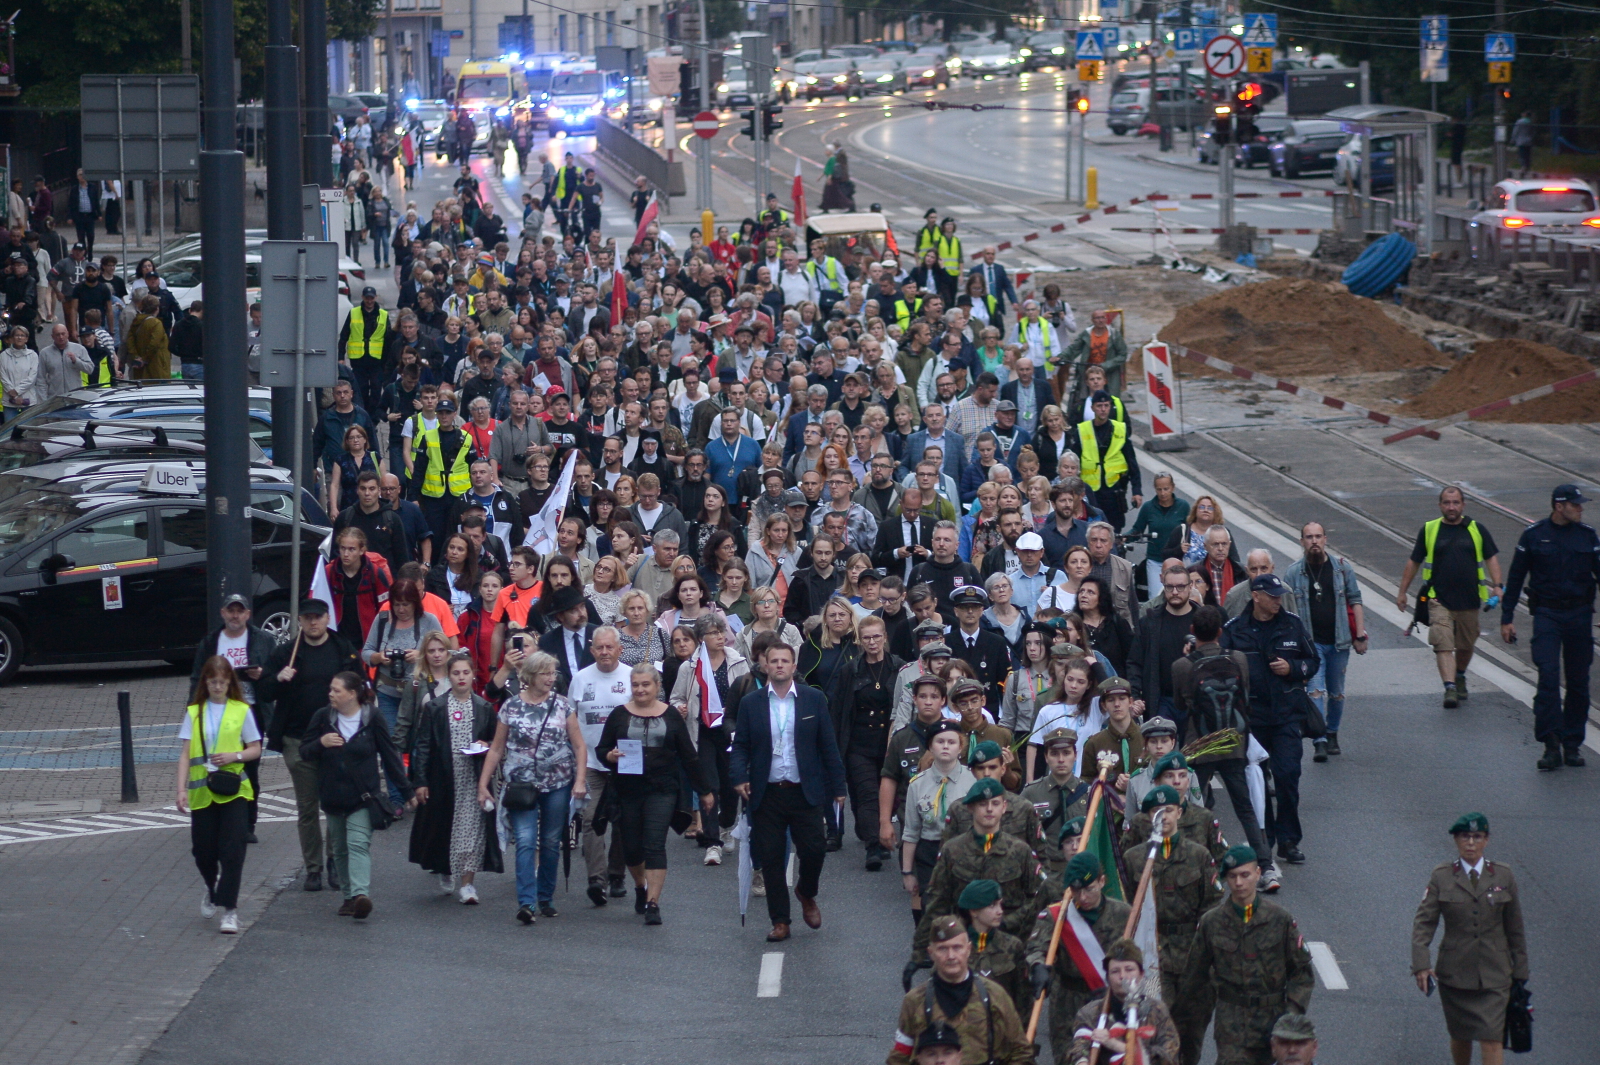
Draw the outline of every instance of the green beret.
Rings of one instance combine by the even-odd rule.
[[[966,933],[966,928],[959,918],[953,915],[945,915],[934,919],[931,926],[930,941],[937,943],[946,942]]]
[[[969,805],[1005,795],[1004,789],[1000,781],[994,778],[986,778],[975,781],[962,801]]]
[[[957,901],[957,907],[968,911],[985,908],[1001,899],[1001,887],[996,881],[989,879],[977,879],[968,883],[961,893]]]
[[[1240,844],[1229,848],[1223,856],[1220,862],[1221,872],[1225,873],[1241,865],[1259,861],[1256,851],[1248,845]]]
[[[1157,806],[1172,806],[1181,805],[1181,799],[1176,789],[1169,785],[1156,785],[1142,800],[1140,806],[1141,811],[1148,812]]]
[[[1067,864],[1063,873],[1063,885],[1068,888],[1079,888],[1087,886],[1103,875],[1103,867],[1098,857],[1091,852],[1085,851],[1074,855]]]
[[[1003,757],[1000,745],[993,741],[986,740],[975,745],[968,759],[968,765],[977,765]]]
[[[1489,824],[1487,818],[1481,813],[1473,812],[1462,815],[1454,822],[1448,831],[1453,835],[1470,832],[1476,832],[1489,833]]]
[[[1189,761],[1181,751],[1176,750],[1164,756],[1155,762],[1152,768],[1152,779],[1159,779],[1163,772],[1173,769],[1190,769]]]
[[[1063,823],[1058,834],[1058,843],[1070,835],[1081,835],[1085,826],[1085,817],[1079,816]]]
[[[1305,1042],[1316,1038],[1315,1028],[1310,1018],[1304,1014],[1286,1013],[1275,1022],[1270,1034],[1274,1038],[1292,1042]]]

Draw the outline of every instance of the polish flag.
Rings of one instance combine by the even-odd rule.
[[[641,217],[638,225],[633,243],[641,243],[645,236],[648,226],[658,217],[660,210],[659,201],[653,195]]]
[[[1068,915],[1061,939],[1061,945],[1066,948],[1073,963],[1080,975],[1091,991],[1099,992],[1105,988],[1104,971],[1104,952],[1096,937],[1076,906],[1064,899],[1059,905],[1067,905]]]
[[[621,323],[628,303],[627,293],[628,277],[622,270],[615,270],[612,281],[610,314],[612,323]]]
[[[807,214],[800,160],[797,157],[792,187],[792,199],[795,229],[799,230],[805,226],[807,218]]]
[[[702,642],[698,647],[693,658],[696,677],[700,687],[701,695],[700,715],[702,724],[708,728],[719,728],[724,722],[724,709],[720,695],[715,682],[714,671],[707,648]]]

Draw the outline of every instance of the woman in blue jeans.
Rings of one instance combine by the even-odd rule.
[[[553,656],[539,651],[526,657],[518,666],[520,689],[503,703],[491,748],[479,776],[479,803],[491,801],[491,783],[502,762],[505,770],[497,801],[516,841],[517,920],[530,926],[538,916],[555,917],[558,913],[552,904],[559,866],[560,846],[569,819],[571,799],[585,797],[587,751],[572,702],[555,691],[559,665]]]

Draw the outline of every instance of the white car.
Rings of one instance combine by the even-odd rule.
[[[201,252],[202,242],[199,233],[168,243],[154,261],[165,278],[166,271],[190,260],[198,261]],[[339,259],[339,268],[341,276],[341,293],[347,296],[352,285],[359,289],[365,286],[367,268],[341,252]],[[246,229],[245,234],[245,249],[247,256],[247,265],[251,261],[248,257],[259,253],[260,247],[268,237],[265,229]]]
[[[201,260],[198,255],[193,258],[178,259],[165,264],[160,271],[169,291],[180,307],[185,309],[195,300],[204,301],[201,273]],[[254,302],[260,298],[260,270],[261,258],[259,252],[247,252],[245,259],[246,303]],[[338,321],[341,325],[351,309],[351,302],[347,285],[341,284],[338,296]]]
[[[1503,242],[1509,242],[1513,233],[1525,233],[1546,237],[1600,237],[1600,214],[1597,210],[1595,193],[1587,183],[1577,180],[1538,179],[1534,180],[1504,180],[1494,186],[1480,211],[1471,219],[1471,225],[1497,234]]]
[[[1021,60],[1010,43],[975,42],[961,46],[960,53],[963,74],[975,78],[1005,74],[1014,74],[1020,69]]]

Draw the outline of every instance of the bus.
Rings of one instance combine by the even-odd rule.
[[[527,94],[523,72],[504,60],[465,61],[459,70],[455,99],[456,106],[475,112],[490,112],[504,118],[510,115],[511,108]]]

